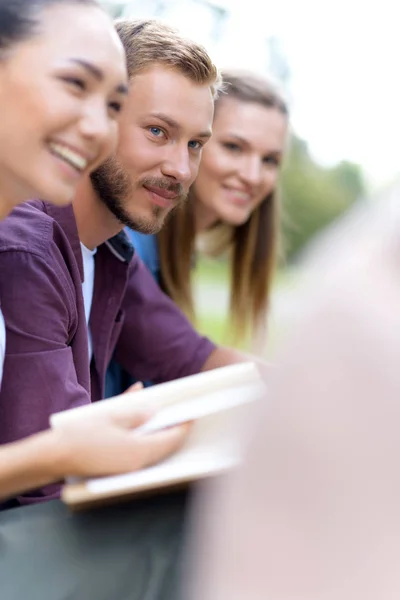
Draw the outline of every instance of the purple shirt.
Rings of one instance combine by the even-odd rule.
[[[89,324],[93,346],[93,358],[89,367],[87,330],[82,290],[83,270],[80,242],[72,207],[58,208],[40,201],[32,201],[16,208],[7,219],[0,224],[0,290],[1,304],[6,324],[7,343],[2,386],[0,394],[0,443],[10,442],[48,428],[50,413],[97,401],[103,397],[106,370],[114,350],[117,361],[138,380],[166,381],[198,372],[216,346],[197,333],[173,302],[162,292],[138,257],[132,254],[132,248],[124,233],[99,246],[95,258],[94,292]],[[59,496],[59,486],[48,487],[19,499],[21,504]]]

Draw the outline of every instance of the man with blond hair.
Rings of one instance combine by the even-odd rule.
[[[213,100],[218,91],[220,83],[219,73],[203,47],[180,36],[169,26],[153,20],[135,22],[122,20],[116,22],[116,28],[126,50],[128,71],[130,82],[130,101],[121,122],[117,153],[91,175],[91,182],[96,198],[102,201],[117,220],[119,229],[122,224],[144,233],[155,233],[159,231],[168,213],[185,201],[190,186],[197,174],[203,147],[211,135],[213,111]],[[77,198],[78,206],[87,194],[87,184]]]
[[[120,120],[120,137],[116,154],[90,178],[83,181],[71,207],[60,209],[38,200],[27,203],[14,211],[0,227],[0,284],[2,288],[2,307],[7,323],[7,347],[0,401],[0,443],[10,442],[47,428],[51,413],[103,399],[105,373],[113,353],[124,368],[139,380],[166,381],[243,360],[244,356],[232,350],[216,346],[196,332],[172,301],[164,295],[135,254],[123,230],[125,225],[149,232],[159,231],[168,213],[183,202],[197,174],[203,146],[211,135],[214,98],[219,86],[218,71],[202,47],[184,38],[168,26],[152,21],[119,21],[116,26],[127,53],[130,88],[127,104]],[[59,485],[45,488],[14,500],[13,505],[58,497]],[[102,74],[90,68],[90,77],[101,78]]]

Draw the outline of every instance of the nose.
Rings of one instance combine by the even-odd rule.
[[[259,156],[248,156],[242,163],[239,170],[239,174],[242,180],[248,185],[252,186],[256,186],[260,184],[262,175],[262,167],[261,162]]]
[[[162,171],[164,175],[174,178],[178,182],[182,184],[191,183],[191,180],[195,178],[196,173],[192,173],[189,151],[188,147],[184,144],[180,145],[176,144],[177,145],[170,145],[166,150],[167,155],[166,156],[162,166]]]
[[[80,122],[80,132],[83,137],[93,142],[96,146],[96,150],[104,154],[110,154],[115,148],[117,141],[118,130],[116,121],[111,118],[105,102],[98,101],[88,103],[82,115]]]

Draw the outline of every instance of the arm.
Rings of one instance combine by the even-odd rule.
[[[50,462],[54,452],[52,432],[47,433],[42,433],[20,442],[16,442],[0,447],[0,501],[20,493],[44,486],[61,478],[53,475],[54,466]]]
[[[187,427],[183,426],[145,436],[136,436],[134,429],[145,422],[150,416],[149,411],[129,406],[122,411],[115,411],[113,415],[92,419],[88,422],[69,424],[60,430],[39,433],[24,440],[0,447],[0,500],[38,488],[70,476],[77,476],[81,477],[109,475],[132,471],[148,466],[159,461],[178,449],[186,437]]]
[[[237,363],[248,362],[255,362],[262,375],[270,374],[271,365],[265,361],[256,356],[242,352],[233,348],[218,346],[211,353],[207,358],[200,371],[206,371],[225,366]]]
[[[153,278],[138,257],[134,257],[131,267],[130,277],[123,305],[125,316],[124,324],[116,346],[115,355],[117,362],[135,378],[143,381],[150,380],[158,383],[178,378],[199,372],[209,356],[216,347],[211,341],[197,333],[185,316],[169,297],[162,292]]]
[[[56,260],[59,253],[49,251],[46,260],[37,254],[20,251],[0,252],[0,283],[2,308],[6,324],[6,352],[0,400],[0,445],[25,438],[48,428],[50,413],[89,403],[89,366],[84,357],[76,368],[71,341],[76,332],[77,322],[75,290],[64,263],[57,266]],[[38,492],[37,496],[55,497],[58,493],[57,486]],[[78,377],[77,368],[82,372]]]
[[[162,292],[140,260],[135,258],[124,304],[126,315],[124,325],[116,349],[116,359],[127,371],[140,380],[151,380],[158,383],[240,362],[255,361],[263,372],[267,369],[268,365],[260,359],[226,347],[217,347],[209,340],[199,334],[171,299]]]
[[[47,261],[40,256],[26,252],[9,252],[0,254],[0,275],[1,303],[6,326],[6,350],[2,385],[0,395],[0,444],[21,439],[48,428],[50,413],[91,402],[88,393],[89,382],[80,377],[79,383],[71,342],[76,333],[77,325],[77,315],[74,295],[75,291],[66,269],[56,269],[50,251]],[[88,359],[77,367],[89,374]]]

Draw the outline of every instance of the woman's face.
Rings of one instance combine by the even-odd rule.
[[[234,226],[239,226],[248,220],[252,212],[276,186],[287,134],[287,118],[275,108],[268,108],[254,102],[245,102],[230,98],[225,98],[219,101],[213,124],[213,136],[204,149],[198,176],[194,185],[196,200],[196,213],[200,222],[199,228],[209,227],[219,220]]]
[[[39,14],[37,31],[29,38],[10,47],[0,61],[0,196],[6,210],[31,197],[38,197],[62,205],[69,203],[82,176],[100,165],[115,148],[118,132],[118,117],[126,96],[127,77],[124,51],[112,24],[105,13],[95,6],[81,6],[73,3],[65,5],[55,5]]]

